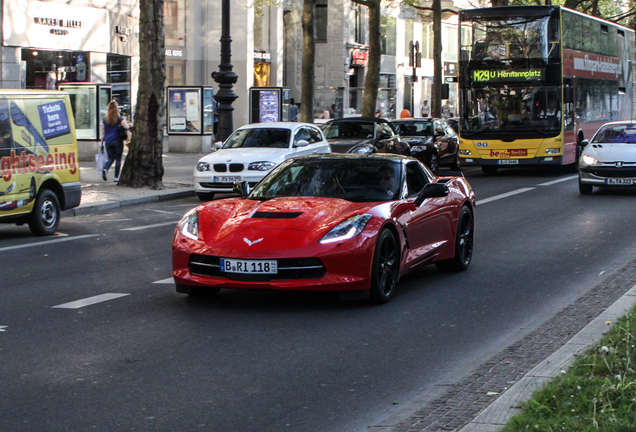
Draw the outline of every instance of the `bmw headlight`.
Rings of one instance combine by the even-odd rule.
[[[372,216],[371,214],[362,214],[353,216],[341,223],[326,234],[318,243],[325,244],[350,239],[360,234],[361,233]]]
[[[197,209],[192,209],[184,215],[178,225],[179,232],[186,237],[194,240],[198,240],[199,228],[199,215]]]
[[[350,152],[350,153],[355,154],[369,154],[373,152],[372,148],[367,146],[361,146],[359,147],[353,148]]]
[[[266,171],[270,170],[276,166],[276,163],[272,162],[264,161],[260,161],[262,162],[254,162],[249,164],[248,166],[248,170],[262,171]]]
[[[583,155],[581,158],[581,162],[585,165],[594,165],[598,164],[599,161],[595,158],[589,155]]]
[[[205,162],[199,162],[196,167],[197,171],[203,172],[207,171],[211,171],[211,168],[209,163]]]

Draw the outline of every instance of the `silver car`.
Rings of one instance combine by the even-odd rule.
[[[581,194],[591,194],[595,186],[636,186],[636,122],[626,121],[606,123],[595,134],[591,141],[583,140],[581,144],[583,148],[579,161],[579,190]]]

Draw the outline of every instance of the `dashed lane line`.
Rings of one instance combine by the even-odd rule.
[[[50,240],[36,242],[27,244],[11,246],[7,247],[0,248],[0,252],[8,251],[25,248],[32,247],[40,247],[43,245],[51,244],[70,241],[79,240],[94,237],[100,236],[100,234],[86,234],[88,235],[83,235],[71,237],[58,238]]]
[[[56,306],[52,306],[52,308],[71,309],[76,309],[87,306],[99,303],[118,298],[130,295],[126,293],[107,293],[67,303],[61,304]]]
[[[530,191],[536,189],[533,187],[530,188],[525,188],[519,189],[502,194],[476,201],[477,206],[478,205],[483,204],[494,201],[502,199],[519,194]]]
[[[575,179],[578,179],[578,174],[576,175],[570,176],[551,181],[539,184],[537,185],[540,186],[550,186],[558,183]]]
[[[153,282],[153,284],[172,284],[174,283],[174,279],[171,277],[169,278],[168,278],[160,280]]]
[[[154,228],[159,227],[170,225],[177,226],[175,225],[179,222],[177,221],[170,221],[172,222],[167,222],[156,224],[141,226],[133,227],[122,229],[120,230],[125,231],[135,231]]]

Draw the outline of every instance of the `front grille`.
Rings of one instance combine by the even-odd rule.
[[[229,167],[230,172],[239,172],[243,171],[244,167],[244,165],[243,164],[239,164],[233,163],[235,164],[230,164]]]
[[[620,168],[614,167],[587,167],[585,168],[581,168],[581,171],[597,176],[602,177],[625,178],[636,178],[636,167],[624,167]]]
[[[227,165],[225,164],[214,164],[213,167],[216,172],[227,172]]]
[[[293,280],[304,279],[317,279],[322,277],[326,274],[326,270],[320,259],[316,258],[298,258],[278,259],[278,274],[240,274],[220,272],[220,258],[218,257],[195,254],[191,254],[189,262],[189,268],[190,272],[197,275],[213,277],[225,278],[229,280],[252,281]]]

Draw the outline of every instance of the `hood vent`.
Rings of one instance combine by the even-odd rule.
[[[274,219],[293,219],[301,215],[303,212],[255,212],[251,218]]]

